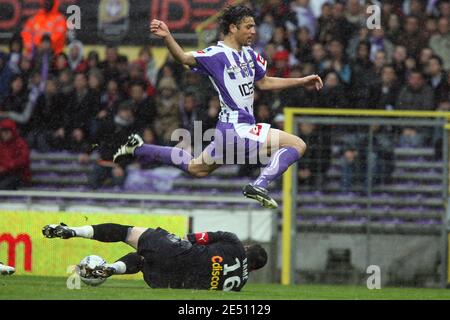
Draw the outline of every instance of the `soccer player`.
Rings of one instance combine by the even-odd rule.
[[[315,87],[318,91],[324,86],[319,75],[312,75],[301,78],[279,78],[266,76],[267,61],[249,46],[256,32],[253,12],[245,6],[229,6],[224,11],[220,21],[220,27],[225,39],[210,47],[196,52],[185,52],[174,39],[165,23],[156,19],[151,21],[150,30],[153,34],[163,39],[170,52],[177,61],[188,66],[194,71],[208,76],[219,95],[221,110],[216,128],[214,139],[197,158],[180,148],[165,147],[145,144],[137,134],[130,136],[127,142],[121,146],[114,156],[114,161],[125,155],[132,155],[144,163],[161,163],[175,166],[196,177],[205,177],[224,163],[223,158],[229,159],[227,153],[239,146],[244,147],[245,157],[269,155],[270,157],[258,178],[252,183],[244,187],[243,192],[246,197],[257,200],[263,207],[275,208],[279,205],[268,194],[267,188],[271,182],[281,176],[289,166],[296,162],[306,150],[306,144],[298,137],[270,127],[267,123],[255,123],[253,112],[254,89],[255,85],[261,90],[276,90],[300,86]],[[230,138],[231,131],[234,135]]]
[[[4,264],[1,261],[0,263],[0,274],[3,275],[11,275],[15,272],[15,268]]]
[[[92,276],[105,278],[112,275],[137,273],[141,271],[147,284],[153,288],[168,288],[201,289],[232,291],[240,291],[247,281],[249,276],[249,272],[262,268],[267,262],[267,254],[263,247],[257,244],[245,247],[234,233],[219,231],[188,234],[185,241],[161,228],[155,229],[114,224],[110,223],[77,227],[70,227],[62,224],[45,225],[42,230],[44,236],[48,238],[59,238],[66,239],[77,237],[97,240],[103,242],[124,242],[137,250],[124,256],[114,263],[95,268],[92,272]]]

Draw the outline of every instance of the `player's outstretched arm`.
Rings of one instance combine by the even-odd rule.
[[[303,86],[304,87],[314,87],[318,90],[322,89],[323,85],[322,79],[317,75],[310,75],[305,77],[299,78],[288,78],[270,77],[266,76],[260,80],[256,82],[257,87],[261,90],[275,90],[284,89]]]
[[[196,61],[194,57],[191,53],[185,52],[183,50],[173,37],[167,25],[161,20],[153,19],[150,24],[150,31],[155,35],[163,39],[166,45],[170,52],[177,61],[183,64],[190,66],[196,66]]]

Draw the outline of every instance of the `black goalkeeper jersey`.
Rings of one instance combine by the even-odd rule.
[[[145,232],[139,241],[138,253],[145,257],[145,262],[143,271],[145,280],[151,288],[182,288],[219,290],[230,291],[240,291],[247,281],[249,276],[246,253],[243,245],[234,233],[220,231],[189,234],[186,241],[162,229],[158,228],[152,232]]]

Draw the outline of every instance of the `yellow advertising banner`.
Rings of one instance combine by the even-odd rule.
[[[98,255],[110,263],[135,250],[127,244],[121,242],[115,243],[104,243],[94,240],[79,238],[73,238],[64,240],[59,238],[47,239],[42,234],[42,227],[48,224],[57,224],[63,222],[70,226],[79,226],[106,223],[116,223],[125,225],[156,228],[161,227],[181,237],[185,235],[188,229],[188,217],[180,215],[169,216],[165,215],[133,214],[99,213],[57,212],[5,211],[0,210],[0,261],[16,267],[16,274],[25,275],[58,276],[68,276],[73,268],[70,267],[79,263],[81,259],[88,255]],[[142,274],[122,276],[126,278],[142,279]]]

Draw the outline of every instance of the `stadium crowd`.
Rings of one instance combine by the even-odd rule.
[[[324,88],[320,91],[299,88],[267,93],[255,92],[255,115],[258,122],[271,123],[274,127],[283,128],[283,107],[348,108],[394,110],[450,110],[450,0],[435,0],[375,1],[381,8],[381,28],[368,29],[366,21],[370,15],[366,9],[373,2],[356,0],[339,1],[272,0],[268,1],[244,1],[256,11],[257,34],[252,46],[268,60],[268,76],[295,77],[316,73],[324,79]],[[80,154],[79,161],[86,164],[95,144],[101,156],[91,177],[91,186],[98,189],[108,176],[119,186],[125,180],[127,163],[113,164],[111,160],[116,148],[131,132],[140,132],[147,143],[173,145],[180,142],[170,140],[174,129],[183,128],[193,132],[195,120],[202,121],[203,130],[214,128],[220,108],[219,100],[208,81],[177,63],[169,56],[162,66],[157,68],[151,46],[143,46],[136,61],[120,53],[120,46],[107,44],[103,61],[97,51],[85,52],[84,45],[78,39],[67,43],[64,51],[56,52],[50,34],[43,35],[32,51],[25,49],[23,32],[10,39],[8,52],[0,52],[0,119],[11,119],[18,125],[13,137],[22,136],[32,150],[43,152],[64,150]],[[302,184],[317,184],[314,177],[323,176],[327,169],[331,151],[330,132],[332,128],[301,124],[299,134],[310,147],[299,163],[299,178]],[[398,140],[393,141],[386,127],[374,127],[377,139],[374,144],[381,160],[389,160],[395,145],[418,147],[436,143],[435,133],[408,127],[397,133]],[[365,161],[363,150],[367,137],[353,133],[342,150],[343,170],[342,187],[349,188],[356,165]],[[8,169],[7,163],[16,155],[11,149],[11,157],[0,157],[0,180],[24,175],[23,169]],[[0,134],[0,150],[14,146]],[[251,174],[252,167],[243,167],[241,174]],[[11,124],[0,126],[1,132],[10,130]],[[380,168],[389,172],[389,166],[381,163]]]

